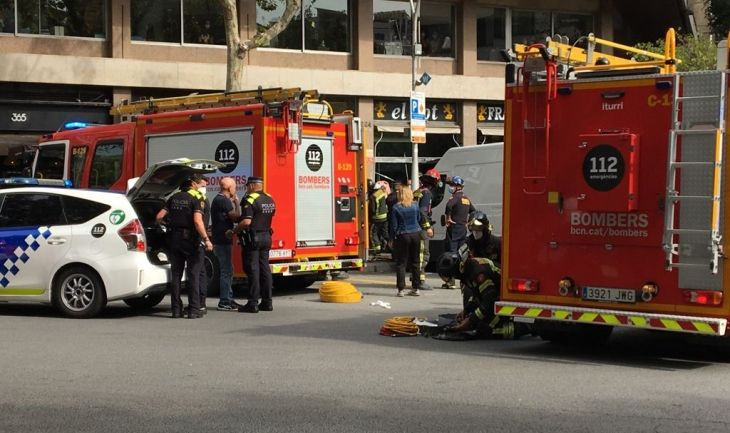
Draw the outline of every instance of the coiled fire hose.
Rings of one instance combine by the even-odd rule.
[[[417,320],[426,320],[415,317],[397,316],[385,320],[380,329],[380,334],[386,336],[415,336],[419,335],[419,327],[414,322]]]
[[[357,303],[361,301],[363,296],[351,283],[339,281],[327,281],[322,284],[319,290],[320,299],[322,302],[343,303]]]

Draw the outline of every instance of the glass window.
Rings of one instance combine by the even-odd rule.
[[[92,162],[89,183],[89,188],[108,189],[114,182],[118,180],[122,172],[123,154],[123,141],[116,141],[97,144],[94,156]]]
[[[299,14],[293,18],[285,29],[277,36],[273,38],[267,46],[274,48],[291,49],[302,50],[302,27],[301,15]],[[263,32],[276,23],[283,14],[286,5],[284,1],[270,0],[265,1],[256,1],[256,14],[257,28],[259,32]]]
[[[36,193],[11,193],[6,195],[2,203],[2,209],[0,212],[0,227],[18,227],[41,226],[49,226],[66,224],[63,214],[60,197],[57,195]]]
[[[15,33],[15,19],[14,4],[14,0],[0,0],[0,32],[5,33]]]
[[[512,10],[512,42],[527,45],[535,43],[544,43],[546,38],[552,35],[551,17],[551,13],[546,11],[534,11]]]
[[[305,24],[305,49],[324,51],[346,52],[350,51],[349,17],[348,0],[303,0]]]
[[[506,20],[505,9],[499,8],[487,8],[481,9],[477,13],[477,60],[498,61],[503,60],[499,51],[506,49]]]
[[[422,3],[421,10],[420,29],[421,33],[420,37],[423,51],[423,56],[432,57],[454,57],[455,47],[454,41],[455,29],[455,7],[449,4],[435,3]]]
[[[222,7],[219,0],[183,0],[183,17],[184,39],[184,43],[226,45],[226,40],[224,19]]]
[[[593,31],[593,19],[592,15],[561,13],[555,14],[554,33],[563,36],[568,36],[570,44],[575,42],[582,36],[586,36]]]
[[[71,169],[71,179],[74,187],[80,187],[83,173],[83,169],[86,158],[88,147],[86,146],[82,146],[78,147],[74,147],[72,150]]]
[[[39,148],[35,170],[35,177],[45,179],[64,179],[64,170],[65,154],[66,144],[52,144],[50,145],[41,145]]]
[[[412,35],[409,2],[386,0],[374,0],[374,17],[373,28],[374,50],[374,54],[401,55],[411,55],[411,41]]]
[[[94,201],[68,196],[64,196],[63,199],[64,212],[68,224],[82,224],[96,217],[109,210],[112,206]]]
[[[25,0],[17,2],[18,8],[18,32],[20,33],[83,37],[106,38],[106,0],[91,0],[80,2],[75,2],[55,0]]]
[[[132,40],[143,41],[168,42],[181,43],[181,4],[180,0],[131,0],[131,5],[130,9],[131,15]]]

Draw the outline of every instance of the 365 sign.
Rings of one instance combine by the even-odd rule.
[[[24,112],[12,112],[10,115],[10,121],[14,123],[23,123],[28,121],[28,114]]]

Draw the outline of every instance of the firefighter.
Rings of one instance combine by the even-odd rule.
[[[492,228],[487,215],[480,211],[476,211],[469,220],[468,227],[470,234],[467,239],[467,243],[471,257],[476,257],[487,258],[493,262],[497,267],[501,267],[501,239],[492,234]]]
[[[488,338],[495,335],[501,335],[506,338],[512,338],[514,329],[510,320],[502,320],[494,314],[494,304],[499,299],[500,275],[500,270],[489,258],[475,257],[461,257],[455,253],[444,253],[438,260],[438,271],[441,278],[445,280],[458,278],[462,281],[463,295],[463,310],[457,314],[454,326],[449,328],[449,332],[458,332],[475,331],[476,338]]]
[[[461,245],[465,244],[467,237],[467,224],[469,217],[476,210],[470,200],[463,192],[464,180],[459,176],[454,176],[451,180],[451,185],[448,191],[453,194],[446,205],[445,215],[447,230],[446,229],[445,248],[446,252],[456,253]],[[453,278],[443,284],[442,288],[451,289],[456,289],[454,278]]]
[[[387,225],[388,209],[386,205],[387,190],[388,186],[386,181],[378,181],[375,185],[375,190],[370,198],[370,208],[372,213],[371,236],[371,242],[374,253],[377,254],[385,250],[388,241],[387,234]]]
[[[248,303],[238,308],[238,312],[255,313],[261,311],[273,311],[272,295],[273,283],[271,271],[269,264],[269,254],[272,243],[272,222],[276,209],[274,199],[263,191],[263,180],[259,177],[249,177],[247,181],[247,193],[241,201],[241,220],[232,231],[239,236],[242,248],[243,264],[249,285]]]
[[[424,175],[420,177],[420,188],[414,192],[414,198],[417,202],[422,213],[426,218],[431,226],[435,223],[432,220],[432,206],[433,196],[432,189],[436,188],[440,180],[440,173],[435,169],[429,169]],[[426,283],[426,278],[425,269],[430,259],[428,230],[423,230],[421,234],[420,253],[419,257],[420,271],[420,289],[430,289]]]
[[[161,224],[167,220],[168,234],[169,257],[171,265],[171,300],[172,318],[183,318],[183,307],[180,295],[180,289],[183,272],[187,267],[188,318],[193,319],[201,317],[200,308],[200,297],[198,285],[198,279],[201,263],[199,250],[201,239],[207,251],[212,251],[212,244],[207,234],[203,221],[203,213],[200,207],[200,201],[187,191],[192,183],[189,179],[182,190],[172,195],[164,207],[156,215],[157,224]]]

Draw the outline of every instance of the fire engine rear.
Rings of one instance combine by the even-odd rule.
[[[534,321],[536,330],[547,340],[579,336],[597,339],[607,337],[614,326],[725,336],[730,304],[725,288],[730,286],[730,268],[723,252],[728,250],[728,180],[723,162],[727,149],[726,131],[728,75],[726,71],[675,73],[674,32],[667,32],[667,52],[644,64],[611,57],[596,64],[595,42],[625,49],[631,48],[589,37],[587,50],[557,41],[523,48],[520,62],[508,66],[505,108],[507,113],[504,164],[504,240],[501,300],[494,308],[497,315],[514,317],[516,321]]]
[[[244,194],[246,177],[263,176],[265,191],[276,199],[277,211],[273,224],[271,267],[278,286],[306,287],[327,271],[363,268],[367,250],[366,215],[366,173],[359,120],[350,114],[334,116],[330,106],[313,91],[304,92],[299,89],[261,89],[254,91],[201,95],[126,103],[111,109],[124,122],[113,125],[96,126],[72,124],[69,129],[42,137],[34,166],[36,176],[71,178],[75,186],[125,191],[129,179],[139,176],[153,163],[180,158],[214,160],[224,165],[210,179],[207,194],[211,201],[219,190],[219,182],[224,177],[232,177],[238,185],[239,198]],[[150,196],[143,208],[138,210],[158,248],[163,249],[162,237],[154,233],[154,216],[165,198]],[[215,288],[217,261],[211,253],[206,264]],[[234,248],[236,276],[243,276],[239,249]],[[150,254],[158,258],[153,244]]]

